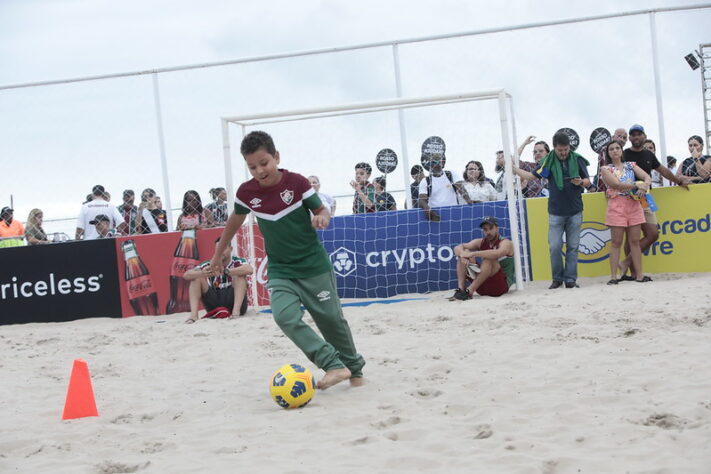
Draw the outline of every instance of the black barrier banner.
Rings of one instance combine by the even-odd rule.
[[[121,306],[118,279],[115,239],[96,240],[0,249],[0,324],[8,324],[38,322],[60,322],[93,317],[121,317]]]

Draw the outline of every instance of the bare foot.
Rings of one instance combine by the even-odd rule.
[[[362,377],[351,377],[350,379],[350,383],[351,387],[360,387],[364,385],[364,378]]]
[[[350,378],[351,374],[350,370],[344,367],[343,368],[334,369],[326,371],[324,376],[317,384],[317,388],[324,390],[345,380]]]

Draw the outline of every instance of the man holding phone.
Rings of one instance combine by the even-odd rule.
[[[582,193],[590,184],[587,168],[589,164],[587,160],[570,149],[570,139],[565,133],[559,132],[553,136],[553,150],[539,162],[539,166],[533,173],[520,169],[514,164],[513,172],[526,180],[546,178],[549,192],[548,208],[549,216],[549,233],[548,237],[552,276],[551,289],[560,288],[564,283],[566,288],[576,288],[578,251],[583,209]],[[564,261],[562,248],[564,234],[566,246],[565,259]]]

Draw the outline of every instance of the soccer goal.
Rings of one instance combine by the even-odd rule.
[[[497,217],[502,235],[512,240],[515,250],[515,277],[517,289],[522,290],[529,271],[525,217],[519,178],[512,179],[512,155],[517,146],[512,97],[502,90],[426,97],[406,98],[297,110],[222,117],[222,132],[227,193],[234,198],[236,189],[232,163],[238,163],[244,168],[244,181],[251,178],[238,150],[233,154],[233,143],[239,150],[239,140],[252,130],[263,130],[271,134],[281,155],[281,166],[306,176],[319,175],[323,193],[341,194],[335,216],[328,229],[318,232],[333,264],[340,296],[346,298],[379,298],[408,293],[424,293],[456,288],[454,245],[482,236],[478,225],[485,216]],[[435,223],[426,219],[421,209],[405,209],[409,194],[411,165],[420,164],[427,168],[425,147],[434,138],[445,157],[445,169],[451,170],[454,181],[463,179],[461,170],[464,163],[477,158],[473,148],[484,141],[493,161],[495,149],[504,150],[506,200],[438,208],[441,219]],[[368,214],[351,214],[349,203],[354,192],[347,185],[354,177],[354,164],[369,161],[373,170],[370,180],[381,174],[387,179],[387,191],[397,196],[398,210]],[[264,289],[267,262],[262,241],[253,214],[237,235],[237,250],[254,263],[256,270],[251,282],[252,304],[266,305],[269,297]],[[238,133],[230,134],[234,126],[238,126]],[[385,165],[379,156],[386,156]]]

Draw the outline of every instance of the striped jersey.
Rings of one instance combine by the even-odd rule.
[[[228,271],[228,270],[239,267],[243,264],[247,263],[246,259],[239,257],[231,256],[230,262],[226,265],[225,265],[223,274],[216,276],[212,276],[207,277],[208,285],[217,289],[224,289],[230,287],[232,284],[232,278]],[[202,269],[208,266],[212,262],[208,261],[205,261],[198,265],[198,268]]]
[[[291,279],[312,277],[332,270],[331,262],[312,225],[309,210],[316,210],[323,204],[305,177],[296,173],[292,173],[285,169],[280,169],[282,177],[279,183],[270,187],[262,187],[255,178],[240,185],[236,194],[235,213],[243,215],[253,211],[264,239],[268,261],[267,273],[269,278],[282,278]]]

